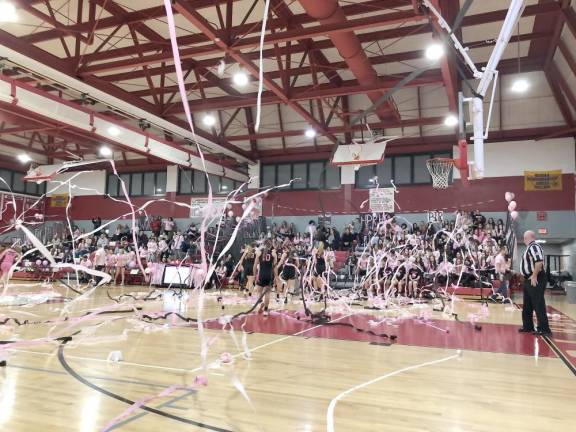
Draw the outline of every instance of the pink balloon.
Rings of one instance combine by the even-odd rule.
[[[510,214],[512,219],[515,220],[518,218],[519,214],[517,211],[512,211]]]
[[[510,201],[508,206],[508,210],[511,212],[515,210],[517,206],[517,205],[516,201]]]
[[[232,210],[231,209],[228,213],[228,217],[233,217],[234,214]]]
[[[220,359],[222,363],[231,363],[232,359],[232,358],[231,354],[227,352],[222,352],[220,356]]]
[[[510,192],[506,192],[505,195],[505,199],[507,202],[511,202],[514,198],[515,197],[514,193]]]
[[[39,266],[43,263],[42,262],[39,258],[38,261],[37,259],[35,263],[38,267]]]
[[[198,386],[203,385],[201,386],[206,386],[208,382],[207,378],[203,375],[199,375],[195,377],[194,384]]]
[[[48,266],[49,262],[46,260],[45,260],[41,263],[45,266]]]

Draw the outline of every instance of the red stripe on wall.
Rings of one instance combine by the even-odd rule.
[[[519,211],[535,211],[574,210],[575,206],[574,174],[563,174],[563,191],[535,192],[524,192],[524,180],[523,176],[490,178],[473,181],[466,188],[458,180],[447,190],[435,190],[430,185],[414,186],[398,186],[399,193],[395,197],[399,208],[398,212],[423,212],[434,209],[470,208],[485,211],[506,211],[504,192],[510,191],[515,193]],[[315,215],[325,212],[335,214],[339,213],[354,214],[369,210],[360,208],[362,202],[368,199],[369,193],[367,189],[355,189],[348,184],[337,190],[327,190],[285,191],[268,193],[264,200],[263,207],[263,216],[282,216]],[[129,205],[100,196],[79,196],[73,198],[71,213],[72,218],[78,220],[88,220],[99,215],[102,219],[112,219],[130,211]],[[186,218],[189,214],[189,210],[169,202],[157,202],[147,208],[148,214]],[[49,202],[46,209],[49,220],[65,218],[65,209],[51,207]],[[190,204],[191,196],[178,196],[170,192],[165,199]],[[137,197],[132,199],[133,204],[137,207],[154,198]],[[239,215],[239,209],[234,210]]]

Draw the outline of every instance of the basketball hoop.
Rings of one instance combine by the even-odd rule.
[[[433,188],[440,189],[445,189],[449,187],[449,181],[450,173],[454,166],[454,160],[449,158],[434,158],[426,161],[426,165],[430,174],[432,178],[433,184]]]

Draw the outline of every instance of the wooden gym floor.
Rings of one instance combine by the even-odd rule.
[[[207,386],[196,389],[181,389],[145,404],[154,411],[135,410],[111,430],[147,432],[170,431],[235,431],[312,432],[328,430],[327,411],[332,405],[334,430],[341,432],[380,431],[572,431],[576,420],[576,377],[569,366],[576,363],[576,307],[563,296],[549,296],[555,334],[551,340],[516,333],[521,312],[513,306],[489,304],[489,315],[481,317],[476,329],[469,321],[470,315],[480,313],[479,302],[456,301],[457,322],[435,311],[431,320],[404,320],[397,326],[384,323],[374,327],[368,322],[381,320],[386,314],[358,307],[348,314],[333,314],[333,321],[376,332],[398,336],[394,341],[343,325],[313,325],[295,317],[301,303],[288,306],[292,313],[248,316],[244,328],[251,360],[242,357],[242,330],[234,331],[237,346],[230,332],[221,330],[216,320],[208,322],[204,331],[209,344]],[[131,319],[133,313],[112,313],[78,322],[60,322],[50,336],[60,336],[84,330],[65,345],[46,343],[35,346],[20,345],[10,349],[7,366],[0,371],[0,431],[99,432],[134,401],[159,394],[172,386],[193,386],[196,375],[201,374],[200,335],[195,325],[168,328],[163,320],[142,327],[142,322]],[[8,317],[39,321],[57,318],[66,304],[57,302],[30,307],[0,306],[1,321]],[[1,327],[1,340],[45,338],[54,324],[33,324],[11,327],[9,323]],[[227,304],[223,312],[216,293],[206,293],[204,320],[248,309],[246,305]],[[71,316],[79,316],[91,309],[113,304],[102,288],[87,299],[73,303]],[[144,311],[157,312],[172,306],[161,300],[142,303]],[[106,361],[110,351],[122,351],[123,361],[114,364]],[[111,288],[113,296],[142,289],[137,287]],[[222,352],[232,353],[233,363],[218,364]],[[413,306],[409,311],[417,315],[423,310]],[[239,382],[245,388],[245,398],[237,388]],[[182,314],[196,317],[196,309]],[[180,319],[170,323],[185,324]]]

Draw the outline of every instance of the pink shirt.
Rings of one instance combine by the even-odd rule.
[[[126,254],[119,254],[117,257],[116,262],[116,266],[119,267],[123,267],[127,265],[129,258],[130,257]]]

